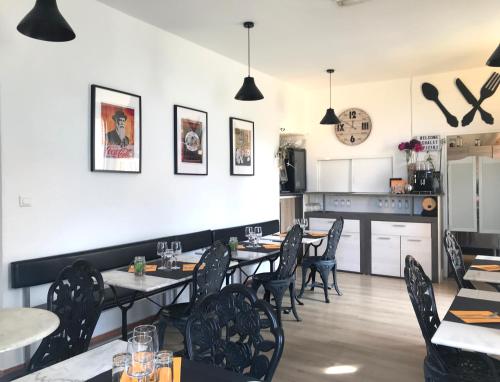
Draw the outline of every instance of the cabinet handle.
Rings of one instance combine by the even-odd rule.
[[[399,228],[403,228],[407,226],[404,224],[394,224],[391,226]]]
[[[420,242],[423,240],[417,239],[407,239],[408,242]]]
[[[377,237],[377,240],[391,240],[391,238],[387,237]]]

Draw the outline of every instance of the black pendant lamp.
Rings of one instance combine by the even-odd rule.
[[[29,37],[40,40],[56,42],[63,42],[73,40],[76,36],[70,25],[67,22],[61,14],[57,6],[56,0],[37,0],[33,9],[21,20],[16,29],[21,33]]]
[[[250,29],[254,27],[254,23],[247,20],[243,25],[248,31],[248,76],[244,78],[244,83],[234,98],[241,101],[254,101],[263,99],[264,97],[263,95],[257,87],[255,83],[254,78],[250,76]]]
[[[488,60],[486,64],[489,66],[494,67],[500,67],[500,43],[499,45],[495,51],[493,53]]]
[[[334,73],[334,69],[327,69],[326,73],[329,73],[330,77],[330,106],[327,110],[325,115],[321,121],[320,124],[327,125],[331,125],[338,124],[341,122],[340,121],[336,115],[333,108],[331,107],[332,91],[332,73]]]

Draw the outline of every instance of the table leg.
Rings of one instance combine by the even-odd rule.
[[[126,304],[121,304],[118,299],[118,296],[116,290],[113,285],[112,287],[110,284],[110,289],[111,289],[114,295],[115,301],[117,305],[120,309],[121,310],[122,326],[121,330],[122,334],[122,340],[127,341],[128,334],[127,331],[128,322],[127,317],[128,310],[131,309],[134,304],[137,297],[138,292],[136,290],[133,294],[131,300]]]

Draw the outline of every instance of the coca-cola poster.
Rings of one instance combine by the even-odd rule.
[[[91,155],[92,159],[91,170],[96,171],[127,172],[141,173],[141,97],[133,94],[99,86],[92,84],[91,89],[92,114],[91,119],[92,150]]]
[[[254,142],[254,122],[232,117],[230,120],[230,171],[231,175],[245,175],[250,176],[254,175],[254,157],[255,153]]]
[[[208,175],[208,153],[207,149],[208,129],[208,113],[203,111],[183,106],[174,105],[174,173],[181,175]]]

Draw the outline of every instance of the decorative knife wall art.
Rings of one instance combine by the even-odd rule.
[[[473,120],[478,110],[481,117],[484,122],[488,124],[494,124],[494,117],[488,112],[484,110],[481,106],[484,100],[494,95],[500,84],[500,74],[493,72],[491,75],[483,85],[480,91],[480,96],[478,100],[466,86],[460,78],[456,78],[456,86],[465,99],[473,108],[464,115],[461,121],[461,126],[468,126]],[[438,89],[433,85],[429,83],[423,83],[421,87],[425,98],[430,101],[435,102],[444,115],[449,125],[453,127],[458,127],[459,123],[457,118],[447,110],[440,100]]]

